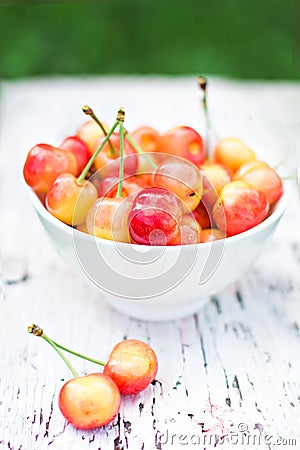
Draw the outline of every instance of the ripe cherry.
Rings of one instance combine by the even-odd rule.
[[[136,195],[133,205],[128,217],[129,230],[132,238],[137,244],[154,245],[173,245],[177,239],[180,232],[180,223],[183,212],[183,208],[182,203],[176,195],[166,189],[155,187],[150,188],[145,188]]]
[[[202,138],[198,132],[192,128],[187,126],[178,126],[171,129],[168,132],[161,136],[159,143],[159,151],[163,153],[171,154],[179,157],[184,158],[190,161],[197,166],[199,166],[204,163],[206,154],[204,142]]]
[[[214,152],[214,158],[215,162],[225,165],[233,173],[237,171],[242,165],[248,162],[256,159],[255,153],[242,142],[238,139],[234,138],[227,138],[219,141],[216,146]]]
[[[225,186],[220,193],[220,197],[215,204],[213,208],[213,217],[216,224],[219,229],[225,232],[227,236],[233,236],[249,229],[257,225],[267,217],[269,209],[269,204],[265,195],[263,192],[259,191],[252,185],[243,181],[233,181]]]
[[[112,378],[102,373],[93,373],[85,376],[77,377],[70,380],[65,383],[60,391],[58,403],[61,411],[66,420],[75,427],[79,429],[85,430],[97,428],[107,424],[113,420],[117,415],[119,411],[121,402],[121,396],[118,387]]]
[[[90,153],[87,146],[81,139],[76,136],[68,136],[59,147],[60,149],[68,151],[72,153],[75,157],[77,161],[78,167],[78,172],[76,175],[80,174],[87,164],[90,158]]]
[[[89,209],[98,197],[97,189],[89,180],[83,180],[80,184],[75,176],[68,173],[60,174],[51,186],[47,194],[45,204],[50,213],[63,222],[69,225],[79,225],[84,223]]]
[[[202,177],[199,169],[195,165],[188,161],[181,158],[171,157],[159,165],[154,175],[154,185],[169,190],[177,195],[183,202],[184,209],[185,213],[188,213],[196,208],[199,204],[202,193]]]
[[[133,197],[125,198],[114,198],[104,197],[98,199],[92,206],[87,214],[86,225],[88,232],[93,235],[104,239],[113,240],[119,242],[130,242],[130,237],[128,229],[127,219],[132,206],[133,201]]]
[[[268,166],[266,163],[257,161],[256,165],[252,164],[251,168],[249,163],[240,167],[239,171],[235,174],[234,179],[237,180],[243,180],[251,184],[264,193],[266,196],[270,205],[271,205],[278,201],[282,195],[283,191],[283,186],[282,181],[280,177],[275,170]]]
[[[47,193],[51,185],[59,174],[67,172],[77,176],[78,170],[78,165],[75,156],[70,152],[61,150],[47,144],[38,144],[29,151],[23,170],[24,177],[28,185],[37,193]]]
[[[131,394],[137,394],[146,388],[154,379],[157,373],[158,368],[157,357],[155,353],[151,347],[142,341],[134,339],[129,339],[120,342],[114,347],[104,368],[104,373],[113,379],[122,394],[126,395]]]
[[[158,159],[154,153],[158,151],[159,147],[159,143],[160,137],[159,133],[154,129],[148,126],[144,126],[136,129],[129,134],[134,141],[144,152],[148,153],[152,153],[151,157],[152,161],[156,164],[158,163]],[[138,155],[138,164],[137,173],[143,173],[153,169],[153,165],[149,164],[148,159],[143,155]]]

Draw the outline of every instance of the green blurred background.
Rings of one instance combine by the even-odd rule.
[[[197,74],[201,73],[243,78],[284,79],[297,79],[298,75],[293,58],[293,38],[292,34],[293,2],[286,0],[147,0],[108,0],[51,2],[43,1],[0,1],[0,78],[11,78],[55,74],[109,74],[130,73]]]

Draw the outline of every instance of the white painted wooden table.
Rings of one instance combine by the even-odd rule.
[[[22,179],[22,166],[27,150],[40,141],[58,144],[66,134],[72,134],[83,119],[80,106],[87,103],[94,106],[105,121],[111,123],[119,106],[126,107],[128,129],[140,124],[150,124],[162,131],[175,124],[185,123],[204,130],[195,78],[112,78],[39,80],[2,84],[0,104],[1,112],[1,170],[0,175],[1,215],[0,226],[2,266],[5,278],[1,288],[0,311],[0,448],[19,450],[149,449],[212,448],[253,449],[300,448],[300,369],[299,354],[300,270],[299,199],[295,188],[288,210],[271,241],[252,269],[244,278],[213,299],[207,307],[196,315],[176,322],[150,323],[133,320],[114,311],[87,286],[80,283],[68,270],[50,244],[27,198]],[[27,325],[37,322],[49,336],[71,347],[103,360],[117,341],[127,337],[139,338],[151,343],[159,356],[159,371],[156,382],[140,395],[124,399],[119,417],[110,425],[95,432],[76,431],[65,422],[58,409],[57,398],[61,386],[70,375],[53,350],[42,341],[27,334]],[[295,167],[294,152],[300,127],[300,84],[251,83],[211,79],[210,84],[210,109],[217,132],[221,135],[235,135],[254,145],[269,149],[274,162],[283,158],[290,162],[291,173]],[[72,358],[80,373],[97,370],[97,366]]]

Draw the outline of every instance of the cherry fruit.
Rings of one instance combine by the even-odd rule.
[[[258,190],[250,184],[243,181],[233,181],[225,186],[220,193],[220,197],[213,207],[213,217],[216,224],[219,229],[225,232],[227,236],[233,236],[249,229],[259,224],[267,217],[269,210],[269,203],[264,193]]]
[[[46,196],[45,204],[49,212],[64,223],[75,226],[83,224],[85,222],[88,211],[98,197],[97,189],[89,180],[83,180],[80,184],[73,174],[64,173],[59,175],[51,186]]]
[[[188,213],[196,208],[199,204],[202,193],[202,177],[199,169],[195,165],[188,161],[181,158],[171,157],[159,165],[154,175],[154,185],[161,188],[167,189],[175,194],[183,201],[184,211]]]
[[[276,171],[263,162],[257,161],[255,165],[249,163],[242,166],[240,168],[233,178],[236,180],[243,180],[251,184],[264,193],[266,196],[270,205],[271,205],[278,201],[282,195],[283,191],[283,186],[282,181]]]
[[[76,175],[78,174],[78,165],[75,156],[70,152],[61,150],[47,144],[38,144],[29,151],[23,170],[24,177],[28,185],[37,193],[46,193],[51,185],[59,174],[66,172]]]
[[[70,152],[75,156],[78,166],[78,173],[75,175],[79,175],[83,170],[87,164],[90,158],[90,153],[87,146],[81,139],[76,136],[68,136],[59,147],[60,149],[65,150]]]
[[[121,402],[121,397],[120,392],[116,384],[112,378],[102,373],[93,373],[85,376],[77,377],[70,380],[65,383],[60,391],[58,403],[61,412],[67,421],[75,427],[79,429],[85,430],[97,428],[107,424],[113,420],[117,415],[119,411]]]
[[[215,162],[219,163],[226,166],[230,170],[234,173],[244,164],[248,162],[256,159],[255,153],[242,142],[238,139],[234,138],[228,138],[218,141],[214,151],[214,158]]]
[[[197,166],[199,166],[204,163],[206,154],[204,142],[202,138],[198,132],[192,128],[187,126],[178,126],[169,130],[168,132],[161,136],[159,143],[159,151],[163,153],[171,154],[179,157],[184,158],[191,162]]]
[[[157,357],[153,349],[149,345],[139,340],[129,339],[120,342],[114,347],[104,368],[104,373],[114,380],[121,393],[125,395],[138,393],[145,389],[154,379],[157,373],[158,368]]]
[[[134,200],[133,205],[128,217],[129,231],[132,238],[137,244],[154,245],[172,245],[176,240],[180,232],[180,223],[183,212],[183,208],[182,203],[176,195],[166,189],[155,187],[150,188],[145,188],[137,194]]]

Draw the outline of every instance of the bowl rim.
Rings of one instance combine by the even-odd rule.
[[[262,231],[273,223],[280,219],[287,207],[291,192],[291,180],[283,180],[283,193],[271,214],[259,224],[250,229],[236,235],[227,237],[223,239],[208,242],[193,244],[166,246],[155,246],[157,249],[166,248],[170,251],[178,251],[178,248],[191,248],[197,247],[202,248],[213,245],[223,245],[224,243],[234,242],[258,233]],[[83,239],[95,239],[100,243],[110,246],[111,245],[126,246],[130,245],[139,248],[143,247],[148,248],[149,246],[142,244],[127,243],[109,240],[85,233],[64,223],[51,214],[42,203],[35,191],[24,181],[28,195],[34,207],[38,213],[40,215],[54,226],[64,232],[68,234],[80,233]]]

